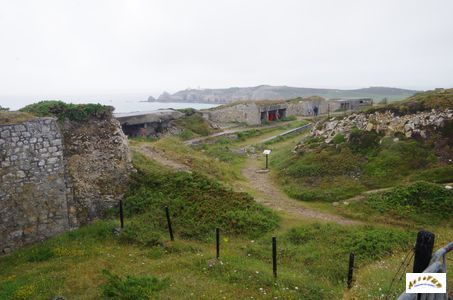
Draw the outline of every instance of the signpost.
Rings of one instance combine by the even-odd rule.
[[[266,164],[265,169],[268,170],[268,159],[269,155],[271,152],[271,150],[264,150],[263,153],[265,155],[266,159]]]

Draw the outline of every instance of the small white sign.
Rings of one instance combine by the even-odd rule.
[[[406,293],[446,293],[446,273],[406,273]]]
[[[268,155],[271,153],[271,150],[265,150],[264,149],[263,154]]]

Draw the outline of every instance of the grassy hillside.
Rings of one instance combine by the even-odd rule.
[[[348,206],[339,207],[340,212],[346,215],[364,220],[374,219],[379,222],[385,221],[389,223],[404,224],[410,223],[438,225],[449,226],[453,228],[453,223],[451,219],[453,212],[453,190],[446,189],[443,185],[434,184],[422,181],[418,181],[410,184],[397,186],[389,191],[385,191],[369,195],[362,201],[354,201]]]
[[[206,136],[217,131],[213,128],[212,128],[209,122],[202,117],[202,113],[190,108],[191,109],[180,109],[179,111],[184,112],[185,116],[172,122],[174,125],[182,130],[180,137],[184,139],[189,139],[198,136]]]
[[[402,115],[410,113],[415,113],[419,111],[424,111],[434,109],[446,109],[448,108],[453,109],[453,89],[437,89],[432,91],[421,92],[417,93],[410,97],[402,101],[400,101],[384,106],[370,109],[369,112],[382,111],[389,110],[393,112],[397,115]]]
[[[340,135],[334,139],[335,145],[326,145],[322,140],[315,138],[310,138],[304,141],[304,151],[290,155],[284,152],[277,152],[272,162],[273,166],[280,173],[280,182],[288,194],[297,199],[308,201],[325,201],[332,202],[355,196],[366,190],[388,187],[401,183],[422,180],[433,182],[453,182],[453,165],[440,161],[435,154],[435,150],[428,144],[422,141],[402,138],[398,140],[391,138],[384,138],[373,132],[357,131],[351,135],[350,141],[345,141]]]

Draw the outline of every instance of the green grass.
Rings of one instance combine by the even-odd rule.
[[[349,206],[340,208],[345,214],[359,218],[370,220],[370,218],[381,219],[385,218],[390,223],[405,223],[403,222],[418,224],[448,224],[453,225],[450,221],[450,217],[453,213],[453,191],[447,189],[443,186],[431,183],[421,181],[405,185],[401,185],[396,187],[389,191],[382,192],[369,195],[365,200],[351,203]]]
[[[168,206],[172,216],[172,222],[177,233],[185,238],[204,239],[212,237],[212,233],[216,227],[220,227],[225,232],[229,234],[244,234],[248,236],[258,236],[276,227],[278,223],[278,217],[268,209],[255,203],[252,197],[245,193],[238,193],[224,187],[218,182],[198,173],[178,172],[165,171],[141,157],[136,159],[136,167],[138,171],[134,176],[134,183],[126,196],[125,205],[125,216],[139,215],[130,224],[128,229],[122,237],[125,241],[136,241],[142,245],[156,245],[160,243],[161,235],[167,229],[164,214],[164,207]]]
[[[186,114],[181,118],[174,121],[173,123],[177,128],[183,129],[179,136],[183,139],[189,139],[196,136],[206,136],[212,133],[216,132],[210,125],[208,121],[203,118],[201,113],[193,109],[178,110]]]
[[[296,154],[291,153],[292,149],[288,147],[275,152],[271,161],[273,168],[279,170],[279,182],[287,193],[294,198],[307,201],[323,201],[332,202],[349,198],[368,190],[389,187],[399,183],[409,182],[421,179],[432,182],[449,182],[453,177],[452,167],[439,161],[433,148],[420,141],[402,138],[396,142],[391,138],[383,138],[372,132],[354,131],[351,138],[347,143],[339,136],[333,145],[326,145],[318,138],[310,138],[305,141],[303,150]]]
[[[32,120],[37,118],[35,116],[29,113],[21,112],[17,112],[1,111],[0,109],[0,124],[13,124],[20,123]]]
[[[234,162],[240,162],[240,155],[232,154],[229,149],[221,149],[221,146],[216,150],[210,150],[213,151],[222,151],[224,156],[222,160],[215,156],[208,153],[204,153],[185,144],[179,139],[175,137],[166,137],[149,144],[164,152],[166,157],[170,159],[188,166],[193,170],[197,172],[208,176],[217,180],[220,180],[225,183],[230,183],[235,181],[241,179],[240,169],[240,165],[236,163],[231,163],[230,160],[234,160]]]
[[[439,89],[437,90],[433,90],[422,92],[417,93],[410,97],[401,101],[395,102],[388,105],[372,108],[366,111],[368,113],[390,111],[395,114],[398,115],[412,114],[421,111],[428,111],[432,109],[447,109],[453,107],[453,89]]]

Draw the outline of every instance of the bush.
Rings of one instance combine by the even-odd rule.
[[[435,184],[419,181],[406,186],[396,186],[393,190],[383,193],[370,195],[366,200],[366,204],[373,209],[381,213],[388,213],[400,216],[407,219],[433,221],[437,218],[449,218],[453,213],[453,191],[445,189],[444,187]]]
[[[339,133],[337,133],[332,140],[333,143],[336,144],[341,144],[345,142],[345,136],[343,134]]]
[[[9,111],[9,108],[3,107],[0,105],[0,111]]]
[[[107,280],[107,282],[101,286],[102,290],[102,296],[107,299],[134,300],[147,300],[152,298],[156,298],[158,292],[169,286],[169,281],[167,278],[162,280],[152,276],[130,276],[122,277],[113,274],[106,270],[101,271]]]
[[[198,239],[207,239],[212,238],[212,233],[215,227],[220,227],[225,234],[232,234],[252,236],[257,236],[275,228],[278,223],[278,217],[270,210],[254,202],[253,198],[248,194],[235,192],[224,187],[214,180],[197,173],[178,172],[174,173],[169,171],[157,170],[157,167],[141,157],[140,164],[136,166],[138,173],[134,175],[134,182],[126,196],[124,210],[126,216],[135,216],[135,221],[129,225],[131,229],[121,234],[121,239],[148,246],[159,243],[158,233],[166,230],[164,207],[169,206],[174,230],[183,237]]]
[[[101,119],[105,119],[111,117],[113,111],[113,107],[101,105],[102,104],[78,104],[66,103],[59,101],[52,100],[50,101],[43,101],[23,107],[20,111],[30,113],[39,117],[54,116],[61,120],[68,119],[72,121],[86,121],[92,118]]]
[[[349,147],[356,153],[366,153],[374,149],[379,145],[379,141],[381,136],[374,131],[366,131],[355,129],[351,131],[348,143]]]

